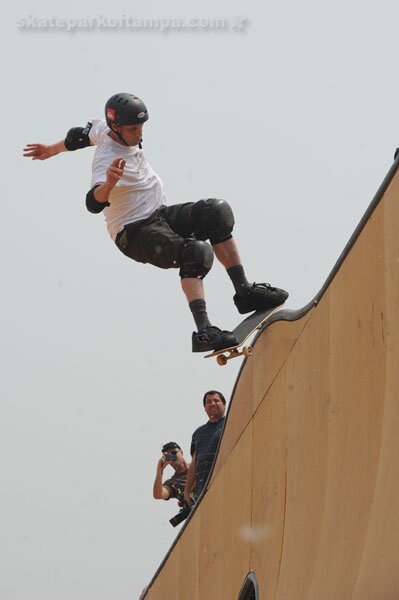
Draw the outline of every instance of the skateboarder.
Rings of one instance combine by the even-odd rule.
[[[232,232],[235,218],[227,201],[212,198],[177,205],[167,206],[162,182],[146,160],[141,147],[143,125],[149,118],[147,108],[140,98],[128,93],[117,93],[109,99],[105,107],[105,121],[94,119],[84,127],[75,127],[69,130],[65,139],[52,145],[28,144],[24,149],[24,156],[37,160],[44,160],[65,151],[72,151],[96,144],[92,168],[91,188],[86,196],[86,207],[92,213],[104,212],[109,234],[119,249],[128,257],[138,262],[149,263],[160,268],[179,268],[182,288],[185,294],[197,328],[192,337],[192,352],[203,352],[225,348],[235,344],[236,340],[231,332],[222,330],[212,324],[208,317],[202,280],[211,269],[215,255],[226,269],[235,289],[234,301],[240,313],[244,314],[260,308],[272,308],[283,303],[288,296],[287,292],[267,284],[250,284],[246,277]]]

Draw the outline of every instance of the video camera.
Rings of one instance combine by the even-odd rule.
[[[170,523],[174,528],[188,517],[191,511],[192,507],[192,505],[186,505],[181,508],[181,509],[176,515],[169,520]]]

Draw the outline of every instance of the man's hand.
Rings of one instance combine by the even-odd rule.
[[[113,188],[120,179],[122,178],[126,162],[122,157],[117,157],[119,158],[114,159],[111,164],[108,168],[106,174],[106,182],[108,186]]]
[[[110,194],[118,181],[122,178],[126,162],[122,157],[118,157],[112,161],[106,172],[106,181],[97,186],[94,190],[94,196],[97,201],[101,203],[108,202]]]
[[[45,160],[49,158],[67,150],[65,146],[63,140],[55,144],[48,145],[36,143],[32,144],[27,144],[22,152],[24,152],[23,156],[25,157],[32,158],[32,160]]]
[[[161,456],[161,457],[158,462],[157,467],[157,469],[161,472],[163,472],[166,467],[168,465],[168,461],[167,463],[165,456]]]
[[[162,484],[162,477],[165,467],[169,464],[164,455],[163,454],[157,463],[156,476],[154,481],[153,490],[153,498],[158,499],[168,500],[170,497],[170,491],[168,487]]]

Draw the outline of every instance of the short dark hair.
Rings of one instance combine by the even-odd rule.
[[[166,452],[167,450],[176,449],[180,449],[181,451],[181,447],[175,442],[169,442],[164,444],[161,451],[164,452]]]
[[[226,405],[226,401],[224,395],[220,392],[216,390],[209,390],[204,394],[203,401],[203,406],[205,406],[207,396],[215,394],[219,395],[220,398],[223,404]]]

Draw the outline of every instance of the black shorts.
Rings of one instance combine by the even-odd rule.
[[[151,264],[164,269],[180,267],[180,250],[184,241],[191,238],[202,240],[210,239],[211,244],[219,243],[232,237],[231,233],[223,239],[212,239],[203,228],[203,213],[207,210],[205,201],[200,201],[161,207],[145,220],[126,225],[122,231],[118,233],[115,242],[118,248],[128,257],[138,262]]]

